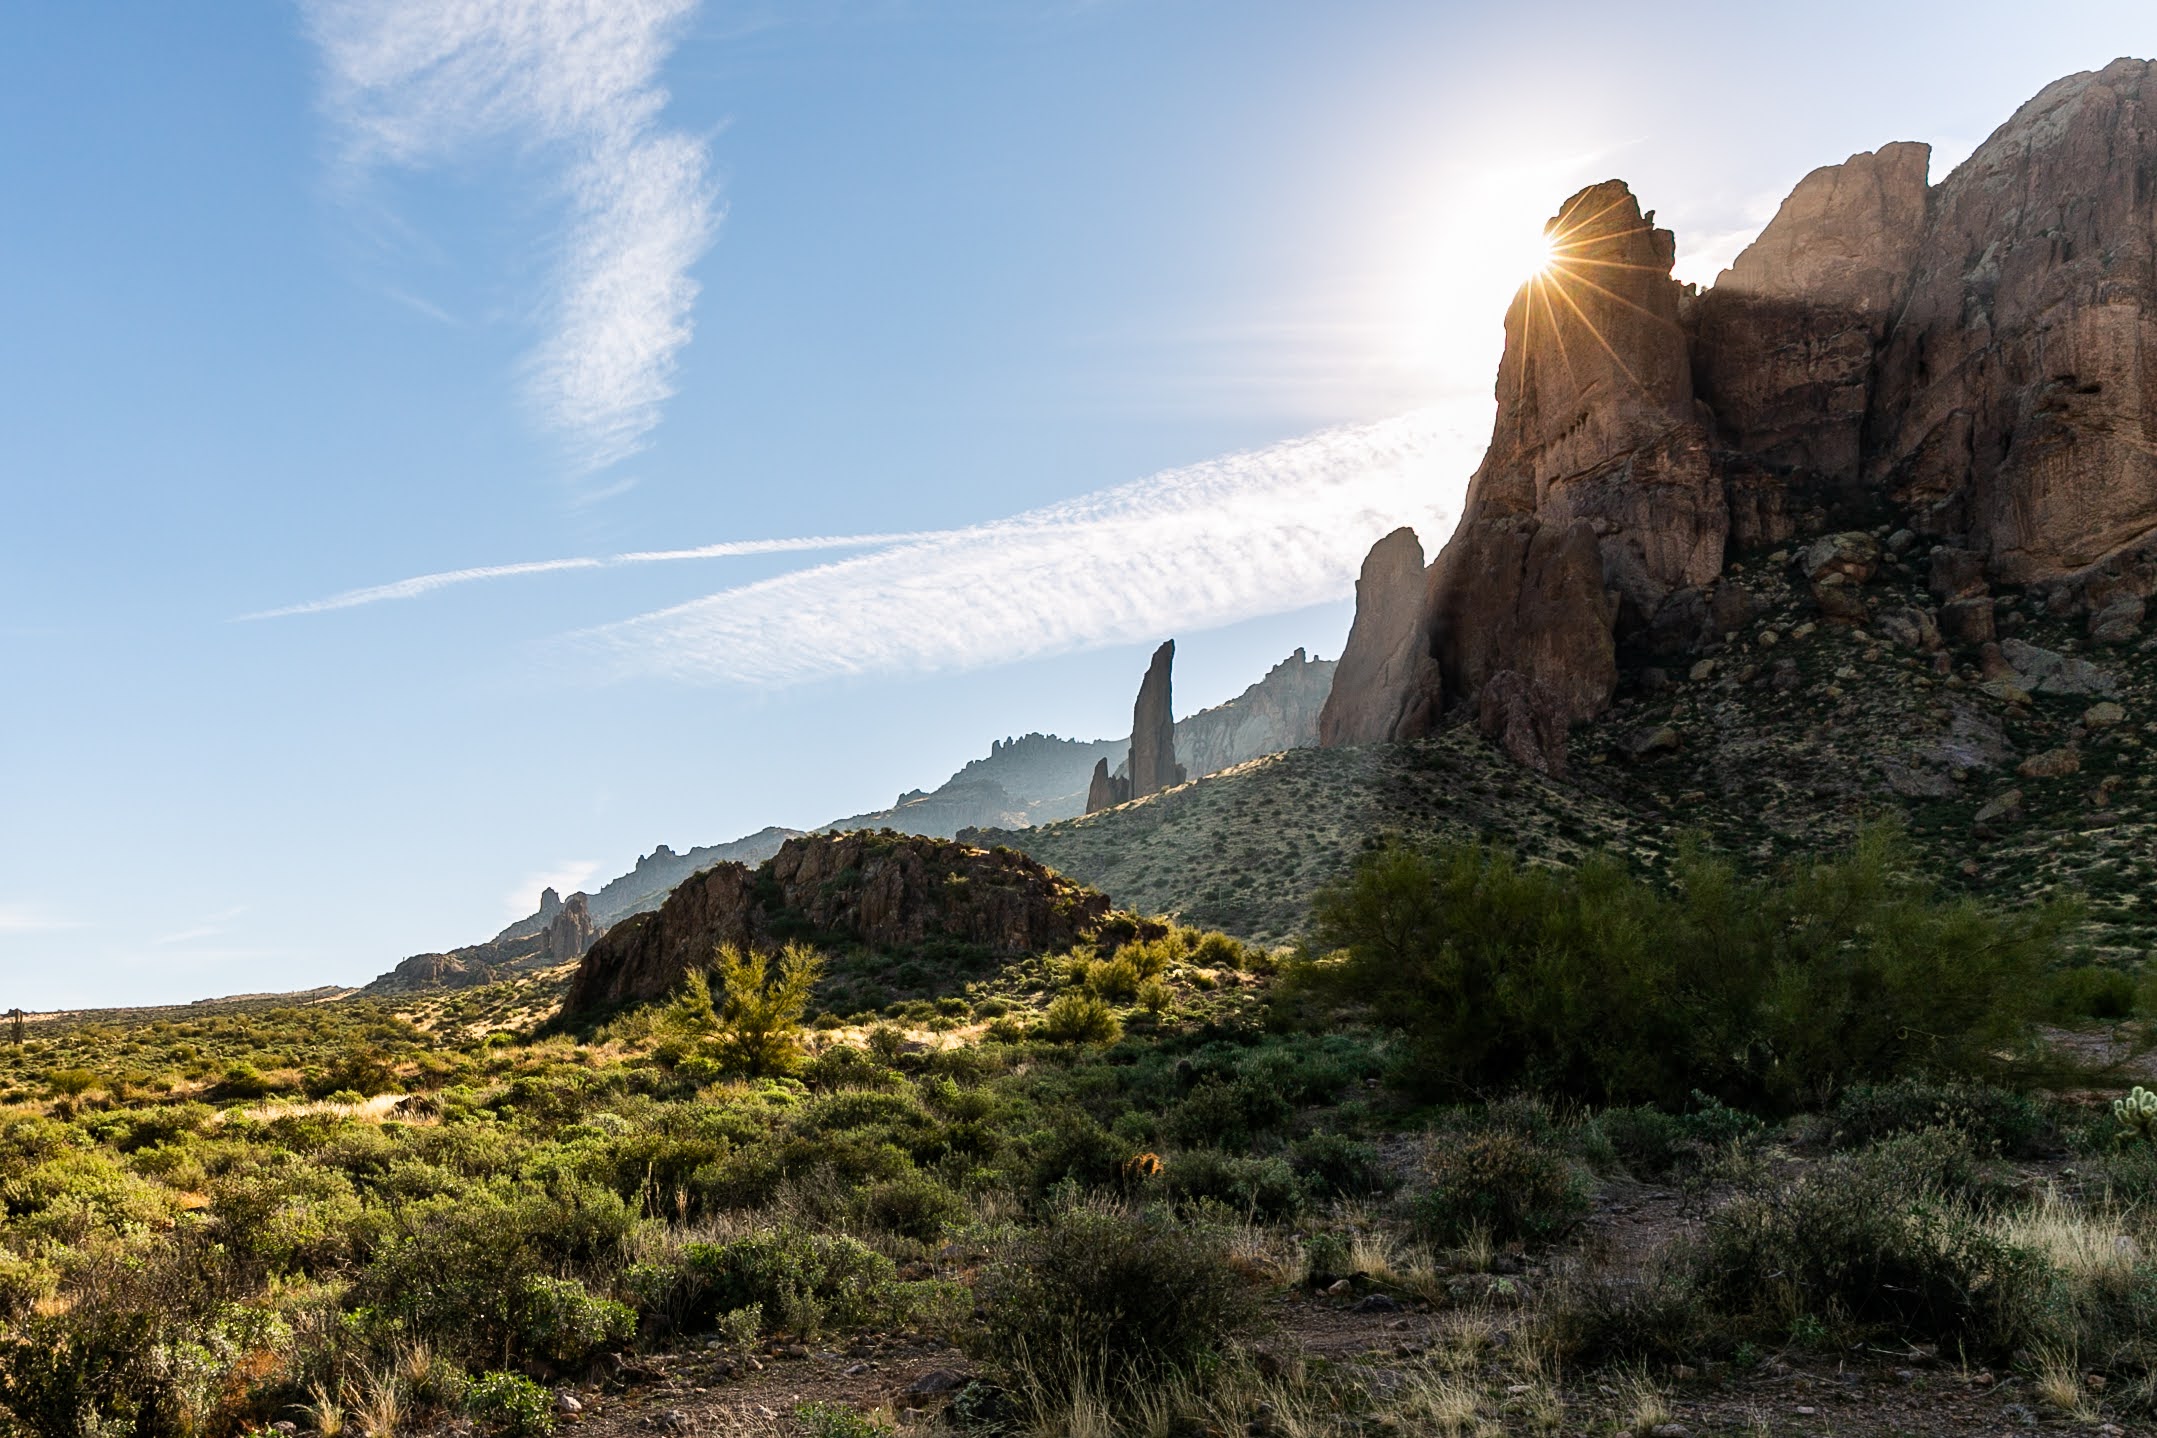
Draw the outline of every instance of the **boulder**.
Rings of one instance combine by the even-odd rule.
[[[2144,598],[2128,595],[2115,600],[2100,610],[2092,611],[2088,621],[2088,634],[2093,642],[2110,645],[2124,644],[2137,636],[2145,616],[2146,604]]]
[[[2102,701],[2086,709],[2081,720],[2085,728],[2095,730],[2115,727],[2125,722],[2126,712],[2122,705],[2112,701]]]
[[[2016,773],[2023,778],[2058,778],[2078,772],[2081,766],[2080,752],[2072,746],[2063,746],[2031,755],[2017,766]]]
[[[1566,737],[1568,727],[1554,698],[1518,671],[1503,670],[1489,678],[1478,694],[1478,728],[1485,736],[1494,739],[1509,757],[1526,768],[1554,777],[1563,777],[1566,769]]]
[[[1442,700],[1442,680],[1430,649],[1424,611],[1427,578],[1420,541],[1413,530],[1403,526],[1381,539],[1366,556],[1357,582],[1354,619],[1319,720],[1319,744],[1329,748],[1391,740],[1426,733],[1433,725]]]
[[[1880,610],[1874,625],[1881,637],[1903,648],[1929,651],[1941,648],[1941,633],[1933,615],[1929,611],[1915,607],[1897,607]]]
[[[2015,638],[2009,638],[2000,644],[2001,656],[2014,672],[2020,687],[2034,694],[2111,696],[2117,692],[2116,678],[2084,660],[2045,649]]]

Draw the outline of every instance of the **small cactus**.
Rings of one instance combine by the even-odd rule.
[[[2116,1139],[2123,1145],[2135,1142],[2157,1142],[2157,1094],[2138,1085],[2123,1099],[2115,1100],[2112,1107],[2115,1117],[2122,1126]]]

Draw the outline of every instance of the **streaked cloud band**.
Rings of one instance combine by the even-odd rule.
[[[572,636],[572,643],[612,674],[776,687],[854,675],[953,671],[1205,629],[1346,597],[1371,543],[1397,525],[1413,524],[1434,548],[1450,520],[1487,432],[1489,400],[1325,432],[1181,469],[1004,520],[925,536],[869,554],[777,576]]]

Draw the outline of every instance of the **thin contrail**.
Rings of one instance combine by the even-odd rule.
[[[236,616],[241,622],[342,610],[383,601],[415,598],[445,587],[491,579],[568,570],[598,569],[663,562],[826,550],[872,548],[947,537],[955,531],[929,531],[731,541],[684,549],[637,551],[604,556],[583,556],[466,568],[420,575],[388,583],[348,590],[320,599]]]

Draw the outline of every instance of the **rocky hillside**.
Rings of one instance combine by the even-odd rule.
[[[614,927],[585,954],[568,990],[564,1011],[574,1013],[665,996],[692,970],[708,964],[717,945],[767,946],[793,937],[812,940],[833,953],[838,962],[826,985],[825,1001],[848,1011],[884,1002],[867,990],[884,980],[908,981],[907,966],[920,970],[915,986],[953,981],[975,961],[994,961],[1069,947],[1108,919],[1108,900],[1009,849],[991,852],[943,840],[880,831],[799,837],[755,869],[736,862],[713,866],[682,886],[654,913],[636,915]],[[935,975],[921,968],[923,959],[935,963]]]
[[[699,847],[679,854],[663,843],[595,894],[573,894],[566,902],[551,888],[544,890],[539,910],[505,928],[490,941],[447,951],[410,956],[367,986],[366,992],[394,993],[478,985],[575,960],[588,949],[594,937],[627,916],[656,908],[683,879],[705,867],[724,862],[758,863],[776,853],[783,842],[799,832],[772,827],[729,843]]]
[[[1420,741],[1284,753],[1079,821],[967,839],[1012,845],[1127,905],[1270,941],[1300,932],[1314,888],[1343,872],[1363,845],[1389,832],[1414,840],[1491,836],[1559,862],[1597,845],[1658,868],[1687,831],[1753,869],[1804,858],[1841,842],[1866,818],[1900,817],[1931,874],[2007,904],[2073,896],[2086,905],[2085,938],[2108,963],[2136,964],[2157,944],[2157,776],[2144,757],[2157,736],[2157,639],[2108,645],[2034,591],[1998,593],[1983,600],[2000,640],[1973,646],[1945,634],[1938,620],[1963,552],[1924,544],[1909,530],[1881,528],[1744,557],[1727,566],[1725,582],[1745,589],[1745,622],[1685,665],[1632,667],[1606,712],[1570,731],[1564,781],[1519,766],[1465,714]],[[1855,603],[1868,614],[1862,623],[1829,617]]]

